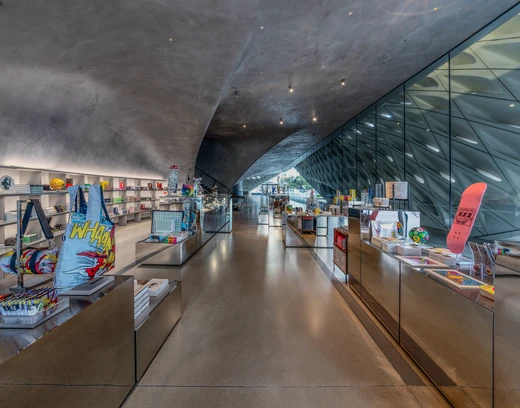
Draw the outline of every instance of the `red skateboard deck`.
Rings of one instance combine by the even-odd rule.
[[[469,237],[480,208],[483,196],[487,188],[487,183],[480,182],[471,185],[464,191],[452,225],[447,237],[447,245],[449,250],[456,254],[460,254],[464,251],[466,243]]]

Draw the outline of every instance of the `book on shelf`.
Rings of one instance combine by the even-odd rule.
[[[135,285],[140,285],[147,286],[149,290],[149,296],[157,296],[160,294],[168,287],[169,283],[168,279],[152,279],[150,280],[141,280],[133,281],[137,284]]]

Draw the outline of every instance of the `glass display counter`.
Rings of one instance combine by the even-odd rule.
[[[232,232],[232,202],[229,196],[217,196],[211,195],[207,204],[206,199],[197,198],[186,200],[182,211],[152,211],[152,231],[149,237],[136,243],[136,260],[145,265],[156,265],[179,266],[183,264],[217,233],[222,232]],[[154,222],[155,218],[159,222]]]
[[[425,371],[436,385],[455,406],[471,406],[477,400],[476,407],[487,408],[492,406],[492,366],[494,302],[482,294],[479,287],[458,287],[434,270],[455,270],[484,283],[492,283],[493,279],[472,271],[469,265],[456,265],[424,268],[425,264],[415,267],[409,264],[410,260],[390,246],[385,246],[380,237],[373,236],[388,227],[384,224],[401,223],[402,233],[398,232],[404,243],[410,229],[420,225],[420,213],[406,211],[383,211],[370,208],[349,209],[348,260],[348,283],[401,345]],[[427,254],[423,246],[422,253],[419,247],[419,259],[423,259]],[[406,245],[401,245],[402,252]]]
[[[64,401],[74,401],[73,406],[83,408],[103,405],[105,407],[119,407],[135,383],[135,352],[133,335],[134,325],[133,293],[134,287],[132,276],[115,276],[114,282],[89,297],[69,297],[69,308],[34,329],[0,329],[0,384],[2,391],[2,399],[7,405],[21,407],[52,406],[63,406]],[[16,281],[16,277],[8,277],[0,284],[0,292],[5,293]]]

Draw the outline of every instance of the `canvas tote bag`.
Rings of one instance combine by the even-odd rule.
[[[103,198],[101,187],[97,184],[90,186],[88,203],[86,203],[81,188],[77,186],[69,187],[71,215],[67,224],[56,268],[55,285],[59,293],[65,292],[112,269],[115,263],[115,225],[110,219]]]

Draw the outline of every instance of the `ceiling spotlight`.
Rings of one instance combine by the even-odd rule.
[[[345,79],[342,79],[341,81],[341,85],[344,86],[346,84]]]
[[[244,123],[243,127],[246,128],[246,125]]]
[[[234,93],[237,98],[240,94],[240,93],[237,89]]]
[[[511,104],[508,106],[512,107],[515,107],[515,104]]]
[[[353,12],[349,12],[349,16],[353,15]]]
[[[436,7],[432,10],[437,11],[438,9],[438,7]]]
[[[313,120],[315,123],[318,119],[317,116],[313,116]]]
[[[169,38],[169,41],[172,42],[173,40],[173,38]]]
[[[280,117],[280,125],[283,125],[284,121],[283,123],[283,119],[284,118]]]
[[[289,92],[292,92],[290,93],[294,92],[294,88],[293,90],[292,86],[289,85],[288,88],[289,88]]]
[[[322,68],[325,68],[325,65],[323,65]]]
[[[264,28],[264,26],[261,26],[260,29],[263,30]]]

